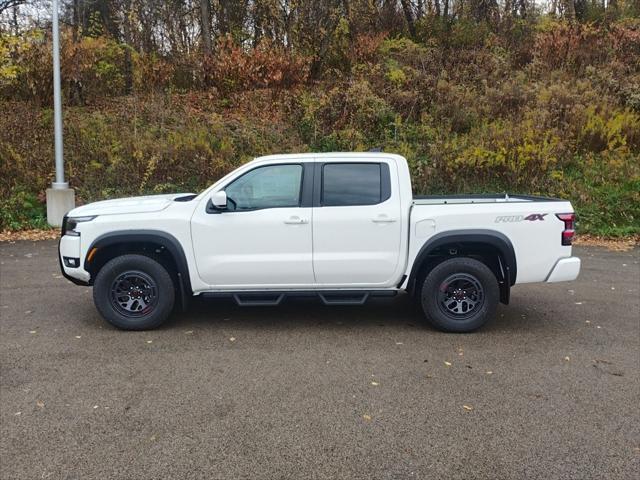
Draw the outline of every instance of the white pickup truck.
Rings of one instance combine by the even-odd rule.
[[[408,164],[402,156],[383,153],[331,153],[262,156],[235,170],[199,194],[158,195],[102,201],[75,208],[65,216],[58,254],[64,276],[76,284],[93,285],[94,305],[106,320],[118,328],[136,330],[154,328],[166,320],[177,303],[185,309],[191,296],[228,296],[241,305],[276,305],[289,296],[318,296],[325,304],[360,305],[372,296],[392,296],[405,290],[420,302],[426,318],[439,329],[454,332],[474,331],[493,316],[498,302],[507,303],[514,283],[573,281],[579,275],[580,259],[571,255],[575,216],[569,201],[541,197],[497,195],[413,197]]]

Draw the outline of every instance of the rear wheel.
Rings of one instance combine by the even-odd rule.
[[[468,332],[478,329],[494,316],[499,298],[499,289],[497,279],[491,270],[483,263],[475,259],[464,257],[459,257],[444,261],[433,268],[426,277],[421,290],[421,304],[428,321],[440,330],[451,332]]]
[[[172,280],[166,269],[158,261],[143,255],[129,254],[114,258],[105,264],[100,270],[94,282],[93,295],[96,307],[102,316],[110,323],[119,328],[129,330],[142,330],[155,328],[164,322],[168,317],[173,309],[175,298],[175,288]]]

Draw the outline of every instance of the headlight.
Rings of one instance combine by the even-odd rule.
[[[63,227],[64,235],[76,236],[80,236],[80,232],[74,231],[78,223],[87,222],[92,220],[96,218],[96,216],[86,216],[82,217],[66,217],[63,223]]]

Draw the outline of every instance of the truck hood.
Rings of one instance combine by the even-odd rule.
[[[165,194],[163,195],[141,196],[101,201],[92,203],[78,207],[70,211],[67,215],[73,217],[99,215],[130,214],[135,213],[149,213],[161,211],[169,206],[174,199],[185,196],[190,194]]]

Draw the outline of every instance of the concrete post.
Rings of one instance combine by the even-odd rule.
[[[75,207],[75,194],[74,189],[68,188],[50,188],[46,190],[47,217],[47,221],[49,225],[58,227],[62,225],[62,220],[65,214]]]

